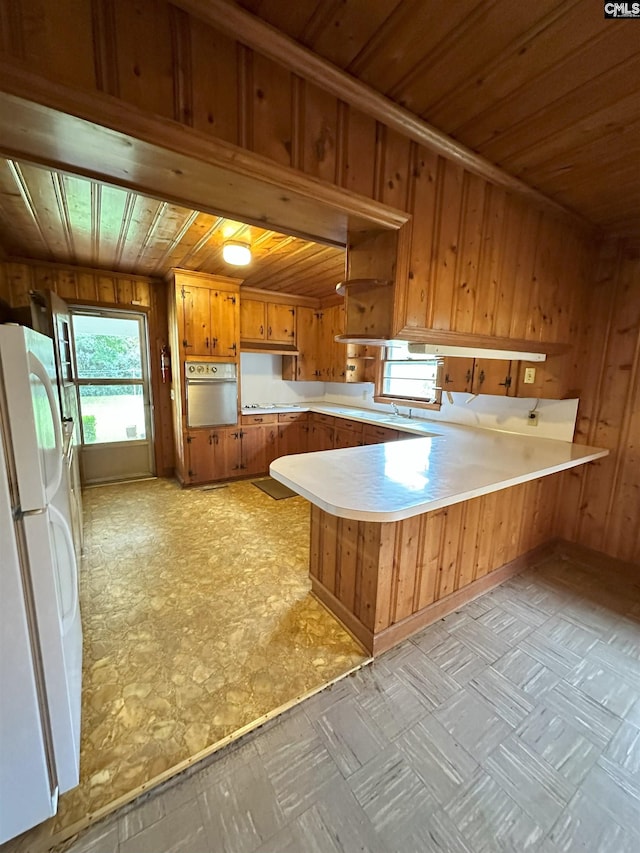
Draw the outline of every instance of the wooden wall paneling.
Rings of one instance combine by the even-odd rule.
[[[29,66],[62,82],[86,89],[92,89],[95,85],[95,77],[92,50],[92,10],[90,4],[81,0],[62,0],[53,4],[43,0],[21,0],[20,3],[6,3],[13,8],[12,15],[14,22],[13,32],[15,38],[19,25],[20,35],[16,42],[16,54]],[[66,36],[61,38],[61,32]]]
[[[411,162],[410,153],[411,144],[408,138],[388,128],[382,128],[382,154],[380,166],[381,188],[379,199],[384,203],[402,210],[408,210],[408,202],[410,191],[409,184],[412,178],[410,171]]]
[[[408,206],[412,216],[411,267],[409,273],[409,285],[406,289],[406,299],[401,311],[406,327],[427,327],[428,323],[429,294],[432,268],[433,234],[436,211],[438,156],[424,147],[413,143],[411,158],[410,189]]]
[[[377,578],[376,601],[374,631],[380,631],[392,623],[393,586],[395,573],[394,567],[396,551],[396,535],[397,529],[395,523],[379,523],[380,530],[379,549],[377,560]]]
[[[464,176],[463,187],[463,206],[461,214],[460,232],[457,244],[459,248],[454,283],[450,328],[460,332],[474,332],[476,310],[483,307],[477,304],[478,272],[483,239],[483,232],[485,220],[485,198],[487,185],[485,181],[477,176],[467,172]]]
[[[117,0],[115,7],[117,66],[119,85],[119,97],[132,104],[166,118],[174,119],[175,98],[174,93],[175,84],[172,30],[169,4],[160,0]]]
[[[440,556],[447,518],[444,510],[438,510],[422,516],[422,524],[424,531],[422,538],[422,551],[418,567],[419,574],[416,586],[415,610],[419,610],[436,600],[440,573]]]
[[[531,301],[531,289],[533,285],[534,267],[541,224],[541,213],[533,208],[527,208],[524,214],[524,218],[519,236],[517,254],[515,260],[515,267],[512,272],[513,301],[511,305],[510,328],[508,336],[521,339],[526,337],[528,326],[528,312]]]
[[[319,579],[321,582],[332,594],[337,596],[337,536],[339,519],[327,513],[323,513],[322,520],[322,526],[321,545],[322,549],[321,562],[321,575]]]
[[[470,583],[475,579],[481,512],[481,498],[476,498],[465,503],[462,521],[460,546],[458,556],[457,585],[458,589]]]
[[[381,526],[374,523],[361,522],[358,529],[359,573],[357,584],[358,599],[356,603],[356,615],[369,630],[373,630],[375,625],[377,595],[378,597],[377,580],[377,570],[381,536]]]
[[[436,205],[438,220],[434,235],[433,276],[431,285],[430,328],[442,330],[449,330],[451,326],[451,316],[453,303],[456,269],[458,257],[463,191],[464,169],[441,158],[438,173],[438,193]]]
[[[608,516],[615,498],[617,481],[623,448],[620,443],[624,433],[633,393],[634,364],[640,327],[640,286],[638,282],[638,263],[626,263],[624,258],[617,268],[616,285],[612,321],[604,352],[602,384],[597,407],[594,413],[595,428],[590,433],[596,445],[611,448],[612,454],[590,467],[585,476],[584,490],[581,499],[581,518],[578,530],[578,541],[598,550],[607,550],[606,535]]]
[[[169,11],[169,17],[172,41],[173,75],[173,116],[175,120],[187,126],[193,126],[193,87],[191,45],[191,19],[185,11],[170,4]]]
[[[359,552],[358,521],[346,519],[338,519],[339,554],[337,561],[338,568],[336,572],[335,594],[352,612],[355,607],[356,585],[361,557]]]
[[[606,534],[606,548],[608,553],[613,553],[620,559],[640,565],[640,526],[638,522],[640,515],[640,354],[640,334],[633,364],[634,388],[627,407],[625,428],[619,444],[619,462],[617,480],[608,511]]]
[[[233,144],[239,144],[239,90],[238,67],[238,47],[236,41],[200,22],[190,18],[192,94],[193,124],[195,129],[215,136]],[[206,81],[206,85],[202,85],[200,81]]]
[[[303,100],[302,157],[301,167],[306,174],[333,183],[339,182],[337,149],[340,141],[338,130],[338,99],[313,84],[305,83]]]
[[[517,558],[523,551],[521,544],[521,526],[526,523],[525,509],[526,503],[526,486],[522,484],[510,489],[505,495],[504,508],[504,539],[505,543],[504,562],[509,562]]]
[[[474,580],[484,576],[490,572],[492,567],[493,535],[494,524],[495,522],[497,493],[491,493],[481,497],[480,516],[480,525],[478,531],[476,554],[476,562],[474,574]]]
[[[492,331],[497,337],[509,337],[515,296],[515,282],[517,269],[519,261],[519,253],[521,234],[527,222],[526,217],[527,207],[521,199],[507,193],[505,207],[504,227],[501,241],[497,290]]]
[[[416,567],[419,556],[419,550],[422,543],[420,534],[421,526],[421,516],[415,516],[398,523],[396,534],[396,543],[394,559],[394,569],[393,588],[391,606],[391,616],[392,622],[396,622],[410,615],[413,611],[417,578]]]
[[[280,65],[265,58],[256,52],[252,54],[252,97],[251,101],[253,113],[253,151],[285,166],[291,165],[292,141],[292,74]]]
[[[445,513],[445,528],[441,542],[440,567],[440,572],[436,596],[437,600],[455,591],[458,578],[458,555],[462,530],[463,504],[455,504],[446,508]]]
[[[349,107],[343,114],[343,126],[341,143],[342,151],[342,168],[341,185],[350,191],[373,198],[374,188],[374,177],[376,166],[376,123],[374,119],[355,109]]]
[[[473,321],[473,331],[478,334],[490,335],[494,333],[496,307],[500,286],[500,270],[502,255],[504,251],[504,238],[506,199],[506,193],[500,188],[487,183],[486,189],[484,219],[476,288],[476,302]]]
[[[8,273],[8,266],[6,262],[2,262],[0,265],[0,300],[1,300],[10,305],[11,303],[11,292]]]

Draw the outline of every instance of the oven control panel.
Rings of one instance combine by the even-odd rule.
[[[236,367],[235,363],[220,362],[222,363],[196,362],[190,361],[185,363],[185,373],[186,379],[235,379],[236,375]]]

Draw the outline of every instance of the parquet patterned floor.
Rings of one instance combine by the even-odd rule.
[[[640,848],[640,573],[632,579],[555,557],[463,607],[356,673],[315,696],[98,825],[76,841],[71,853],[360,853],[440,853],[574,853],[636,853]]]

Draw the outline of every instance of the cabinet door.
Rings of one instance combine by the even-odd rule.
[[[478,394],[500,395],[504,396],[510,393],[511,381],[511,362],[507,360],[487,359],[475,358],[472,392]]]
[[[324,424],[318,423],[314,423],[311,427],[309,435],[309,451],[322,451],[334,448],[334,427]]]
[[[264,473],[268,470],[266,448],[266,428],[262,426],[243,427],[240,432],[242,452],[241,457],[241,473],[244,475],[255,475]]]
[[[264,340],[266,335],[266,303],[260,301],[247,299],[240,297],[240,336],[242,340],[259,341]]]
[[[237,294],[222,290],[210,290],[211,345],[210,355],[226,359],[235,359],[239,348],[239,307]]]
[[[446,392],[471,392],[473,375],[474,362],[474,358],[445,357],[442,371],[443,381],[442,389]]]
[[[362,435],[350,430],[346,430],[337,428],[335,429],[334,444],[334,448],[346,448],[359,446],[363,444]]]
[[[204,356],[211,355],[211,333],[209,289],[190,286],[181,288],[180,295],[183,301],[183,328],[182,345],[185,356]]]
[[[319,314],[315,309],[301,306],[297,308],[297,344],[298,352],[296,370],[296,379],[303,381],[312,381],[320,378],[318,364],[319,330]]]
[[[185,482],[191,484],[204,483],[214,480],[216,476],[211,434],[208,430],[194,430],[186,433],[185,438],[186,451]]]
[[[270,464],[282,454],[279,451],[279,430],[276,424],[264,427],[264,439],[266,459],[266,464],[265,471],[268,472]]]
[[[211,432],[211,438],[213,453],[214,479],[225,479],[239,475],[241,471],[241,442],[238,428],[217,428]]]
[[[307,423],[293,422],[279,424],[278,429],[277,457],[306,452],[309,449],[308,444],[309,428]]]
[[[272,303],[267,303],[267,338],[270,342],[285,343],[295,343],[296,335],[296,308],[291,305]]]

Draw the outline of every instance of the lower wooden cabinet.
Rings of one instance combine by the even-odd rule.
[[[334,448],[335,431],[334,428],[335,418],[330,416],[312,413],[310,418],[309,431],[309,451],[320,451]]]
[[[366,445],[381,443],[396,440],[400,434],[397,430],[371,425],[365,425],[363,432],[363,443]]]
[[[187,461],[185,482],[193,484],[210,482],[216,480],[230,478],[238,473],[238,447],[234,436],[235,428],[216,428],[218,429],[192,430],[187,433],[185,442]]]
[[[347,448],[363,445],[362,424],[360,424],[360,430],[345,429],[338,426],[335,427],[334,446],[336,448]]]
[[[306,452],[309,448],[309,421],[308,414],[283,413],[278,416],[278,430],[277,453],[274,459],[282,456]]]
[[[395,430],[322,414],[283,413],[276,415],[242,416],[242,426],[189,430],[185,436],[186,460],[184,484],[195,485],[239,477],[264,475],[268,472],[271,462],[280,456],[390,441],[405,436]],[[268,422],[260,423],[261,417]]]

